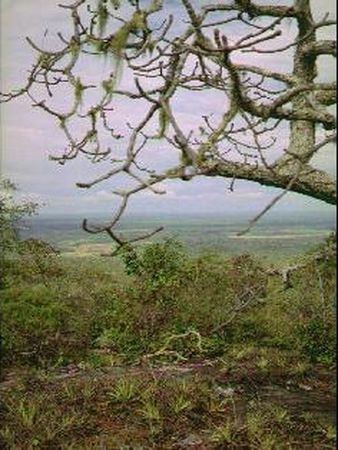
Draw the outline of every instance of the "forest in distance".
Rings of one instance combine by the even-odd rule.
[[[223,254],[239,254],[245,252],[258,254],[271,260],[283,257],[295,257],[300,253],[310,250],[336,229],[335,212],[331,209],[326,209],[320,212],[308,211],[299,211],[286,215],[279,211],[274,211],[264,217],[247,233],[241,236],[237,235],[246,228],[251,217],[249,212],[222,214],[153,214],[132,214],[122,219],[119,230],[126,235],[132,237],[152,229],[156,226],[164,225],[164,230],[152,240],[162,240],[169,237],[178,240],[184,244],[188,252],[199,253],[206,251],[216,251]],[[75,251],[79,247],[87,244],[94,253],[102,250],[103,243],[108,248],[111,243],[109,237],[102,235],[91,235],[83,231],[81,225],[84,216],[79,214],[43,214],[30,217],[24,221],[20,231],[23,238],[38,238],[52,243],[61,251],[66,252]],[[97,215],[92,217],[92,222],[104,222],[104,216]],[[277,249],[279,254],[273,257]]]

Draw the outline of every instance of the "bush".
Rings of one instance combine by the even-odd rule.
[[[137,253],[134,249],[126,249],[122,256],[125,266],[126,274],[136,276],[144,291],[144,300],[165,303],[171,303],[175,302],[177,290],[184,284],[188,269],[187,264],[188,260],[183,248],[182,244],[172,239],[168,239],[163,242],[149,244],[143,250]]]
[[[60,347],[60,333],[65,330],[65,327],[70,316],[70,309],[63,303],[58,301],[58,293],[41,285],[36,285],[30,289],[14,288],[4,290],[2,294],[3,334],[3,353],[6,359],[29,359],[36,361],[42,357],[47,359],[58,354]]]
[[[170,348],[187,357],[195,357],[202,354],[206,358],[225,355],[229,348],[238,346],[286,349],[297,357],[326,362],[333,361],[335,313],[333,298],[335,287],[335,268],[331,257],[317,263],[310,263],[292,275],[292,287],[285,290],[279,277],[269,277],[257,261],[247,254],[226,259],[216,255],[190,257],[184,251],[182,245],[170,239],[159,243],[152,243],[136,251],[127,250],[123,255],[127,275],[112,271],[112,261],[103,260],[70,259],[47,253],[46,259],[38,272],[30,248],[22,263],[14,264],[10,271],[8,288],[2,290],[3,335],[6,364],[20,363],[42,365],[61,364],[66,361],[80,361],[93,355],[108,355],[119,360],[134,360],[145,354],[157,352],[171,336],[187,336],[170,342]],[[196,335],[201,335],[203,353],[196,345]]]
[[[36,203],[28,201],[23,201],[19,202],[15,200],[15,195],[17,188],[13,183],[6,179],[0,179],[0,289],[6,286],[6,279],[7,270],[13,267],[12,262],[12,255],[18,251],[19,239],[19,225],[23,218],[31,215],[35,213],[38,206]]]
[[[323,362],[334,363],[336,356],[336,337],[334,324],[324,321],[322,317],[316,316],[297,327],[297,335],[302,352],[313,362],[319,361]]]

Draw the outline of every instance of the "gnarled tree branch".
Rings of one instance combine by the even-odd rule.
[[[311,158],[325,145],[335,140],[336,117],[326,108],[336,102],[336,84],[316,82],[320,67],[317,60],[320,55],[336,56],[336,41],[316,39],[316,30],[334,25],[326,13],[318,23],[313,20],[309,0],[295,0],[292,6],[258,4],[249,0],[213,3],[197,8],[188,0],[181,0],[177,6],[177,14],[167,14],[167,1],[152,0],[144,7],[138,2],[131,2],[128,8],[114,9],[111,3],[99,0],[94,4],[88,0],[80,0],[68,5],[59,5],[70,17],[72,31],[68,37],[59,33],[61,49],[43,49],[28,37],[28,42],[38,56],[22,89],[1,94],[1,102],[7,102],[25,95],[35,107],[54,117],[64,134],[68,146],[52,158],[62,165],[75,158],[85,157],[106,168],[92,181],[78,181],[77,186],[85,189],[112,180],[127,179],[127,187],[112,190],[119,204],[108,224],[91,226],[85,220],[82,227],[90,233],[106,232],[120,248],[129,242],[117,232],[116,228],[132,196],[147,189],[156,194],[164,194],[164,190],[155,186],[167,180],[190,180],[200,176],[242,179],[303,194],[334,205],[336,201],[336,184],[330,175],[311,166]],[[197,100],[207,91],[212,99],[222,99],[223,105],[210,114],[194,112],[195,121],[188,124],[179,107],[183,93],[190,93]],[[84,73],[78,70],[84,57],[97,58],[101,56],[110,63],[110,74],[102,73],[102,81],[84,82]],[[167,147],[172,164],[168,168],[157,167],[147,155],[148,149],[156,144]],[[56,110],[53,100],[63,95],[64,85],[69,85],[74,93],[65,110]],[[130,123],[121,123],[121,99],[136,104]],[[280,71],[262,59],[280,54],[288,63]],[[318,144],[318,136],[322,129],[332,131]],[[127,83],[121,89],[119,82],[122,66]],[[287,24],[290,20],[296,26],[297,34],[289,33]],[[161,230],[157,229],[135,238],[141,239]],[[76,127],[81,122],[86,126]]]

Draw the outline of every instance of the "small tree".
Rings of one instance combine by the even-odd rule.
[[[19,236],[19,224],[22,219],[35,213],[39,204],[31,201],[19,201],[15,200],[15,193],[17,189],[14,183],[5,179],[0,179],[0,253],[1,257],[0,264],[0,287],[3,287],[6,264],[8,259],[12,253],[18,250]]]
[[[336,201],[335,181],[329,174],[312,166],[311,159],[325,144],[336,140],[336,119],[327,107],[336,103],[336,83],[318,81],[318,57],[325,55],[336,57],[336,41],[317,39],[317,31],[335,24],[325,13],[320,21],[314,21],[309,0],[294,0],[291,5],[256,3],[249,0],[237,0],[207,4],[185,0],[176,1],[177,15],[168,13],[173,2],[157,0],[148,1],[130,0],[122,3],[118,0],[78,0],[60,7],[69,12],[73,31],[68,37],[59,32],[60,48],[44,50],[27,36],[27,40],[38,56],[30,72],[26,85],[18,91],[2,94],[1,101],[6,102],[20,96],[28,96],[34,106],[53,116],[65,135],[68,147],[53,159],[62,164],[81,156],[111,166],[97,178],[77,183],[78,188],[86,189],[123,175],[133,182],[132,186],[115,190],[120,202],[109,224],[90,226],[86,219],[82,226],[90,233],[106,232],[120,247],[127,242],[115,229],[132,196],[143,190],[150,190],[158,195],[166,192],[160,187],[163,181],[177,179],[188,181],[201,176],[230,178],[232,191],[238,178],[303,194],[334,205]],[[225,106],[211,114],[202,115],[196,125],[187,127],[180,117],[176,103],[183,92],[190,92],[194,101],[206,92],[223,97]],[[101,56],[112,63],[108,75],[102,72],[101,81],[89,80],[81,65]],[[120,115],[121,100],[142,106],[142,113],[135,122],[117,129],[116,120]],[[167,145],[171,166],[160,169],[152,164],[147,154],[153,142]],[[267,54],[279,55],[288,62],[289,68],[283,72],[265,65]],[[72,88],[73,98],[68,110],[62,111],[55,107],[55,98],[65,96],[65,85]],[[123,68],[125,76],[134,81],[128,89],[120,87],[119,80]],[[278,136],[287,137],[287,142],[278,145]],[[248,55],[255,56],[255,64],[248,60]]]
[[[19,225],[23,218],[32,215],[36,212],[38,205],[36,202],[24,200],[22,201],[15,200],[15,194],[17,190],[16,185],[9,180],[5,179],[0,179],[0,244],[3,255],[12,250],[14,245],[15,247],[19,237]]]

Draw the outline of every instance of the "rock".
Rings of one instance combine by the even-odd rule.
[[[235,393],[235,389],[231,387],[223,388],[219,386],[217,386],[214,392],[220,396],[225,397],[232,397]]]
[[[311,386],[303,384],[298,384],[298,387],[303,390],[308,391],[314,390],[313,389]]]
[[[177,448],[184,449],[188,448],[193,449],[200,449],[202,450],[204,448],[202,439],[197,435],[193,434],[191,434],[184,439],[178,442],[175,446]]]

